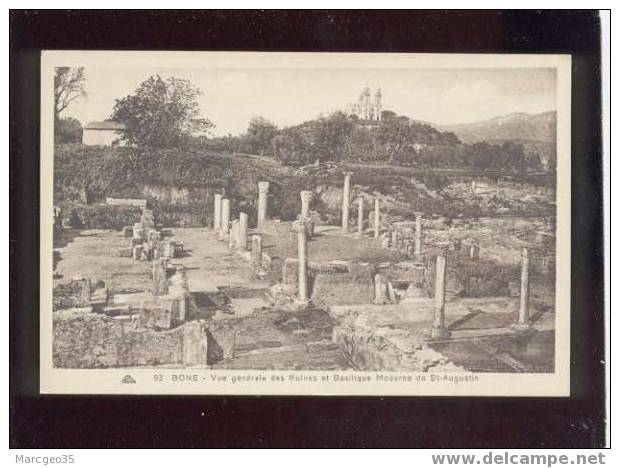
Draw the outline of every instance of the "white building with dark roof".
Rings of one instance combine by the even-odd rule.
[[[124,144],[121,138],[123,130],[126,128],[124,124],[111,121],[102,121],[98,122],[91,122],[83,128],[82,143],[89,146],[111,146],[116,145],[123,146]]]

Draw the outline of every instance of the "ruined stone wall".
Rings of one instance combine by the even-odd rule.
[[[118,344],[117,348],[118,352],[117,366],[137,366],[148,365],[181,364],[183,361],[183,331],[181,327],[172,330],[156,331],[142,329],[144,330],[126,330],[122,340]]]
[[[147,199],[136,199],[120,198],[116,198],[106,197],[106,204],[114,206],[118,205],[125,206],[133,206],[141,208],[147,208]]]
[[[356,327],[349,324],[333,327],[333,341],[338,345],[349,362],[360,370],[369,371],[448,372],[464,372],[465,370],[455,365],[444,356],[425,345],[422,339],[403,338],[401,330],[365,329]]]
[[[261,226],[261,232],[273,235],[279,238],[290,238],[291,240],[296,239],[296,235],[292,230],[292,226],[290,222],[280,221],[281,220],[266,219]]]
[[[55,367],[72,368],[95,368],[171,364],[175,365],[182,363],[183,343],[183,331],[181,327],[172,330],[158,331],[142,329],[134,329],[132,324],[115,320],[101,314],[70,310],[54,312],[54,322],[53,361]]]
[[[73,280],[68,283],[55,286],[53,292],[53,311],[66,308],[86,307],[90,305],[91,297],[91,282],[87,279],[83,279],[81,280]]]
[[[68,309],[54,313],[53,363],[56,368],[95,368],[149,366],[203,366],[233,358],[236,341],[236,328],[242,320],[235,317],[209,321],[197,320],[191,321],[173,329],[160,331],[139,327],[135,328],[131,322],[113,319],[103,314],[93,313],[85,309]],[[208,343],[205,357],[204,341]]]
[[[371,269],[359,269],[351,273],[321,273],[317,272],[314,277],[311,299],[314,304],[318,306],[347,305],[358,304],[368,304],[372,303],[374,293]]]

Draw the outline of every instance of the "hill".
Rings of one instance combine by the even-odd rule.
[[[463,124],[447,125],[435,125],[439,130],[453,132],[463,143],[474,143],[484,141],[490,142],[495,141],[539,141],[556,143],[556,111],[551,111],[539,114],[515,113],[497,117],[483,121]]]

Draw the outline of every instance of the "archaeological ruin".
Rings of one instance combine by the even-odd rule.
[[[356,182],[354,171],[342,172],[340,221],[327,223],[312,209],[322,195],[314,189],[300,190],[296,201],[299,210],[295,219],[280,219],[272,207],[272,181],[262,180],[254,188],[256,205],[240,207],[226,192],[212,193],[208,200],[211,223],[208,227],[167,227],[158,222],[152,209],[140,203],[141,220],[120,230],[61,231],[59,236],[74,236],[57,250],[60,258],[54,275],[54,366],[66,368],[130,367],[137,366],[242,369],[330,369],[408,371],[450,370],[460,372],[553,372],[555,265],[555,223],[550,218],[448,218],[414,208],[409,217],[393,215],[383,194],[366,190]]]

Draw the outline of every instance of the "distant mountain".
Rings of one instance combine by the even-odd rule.
[[[465,143],[474,143],[482,141],[518,141],[522,142],[527,140],[554,143],[556,139],[556,110],[539,114],[515,113],[497,117],[487,120],[473,123],[449,125],[434,125],[441,131],[447,131],[455,133],[460,140]]]

